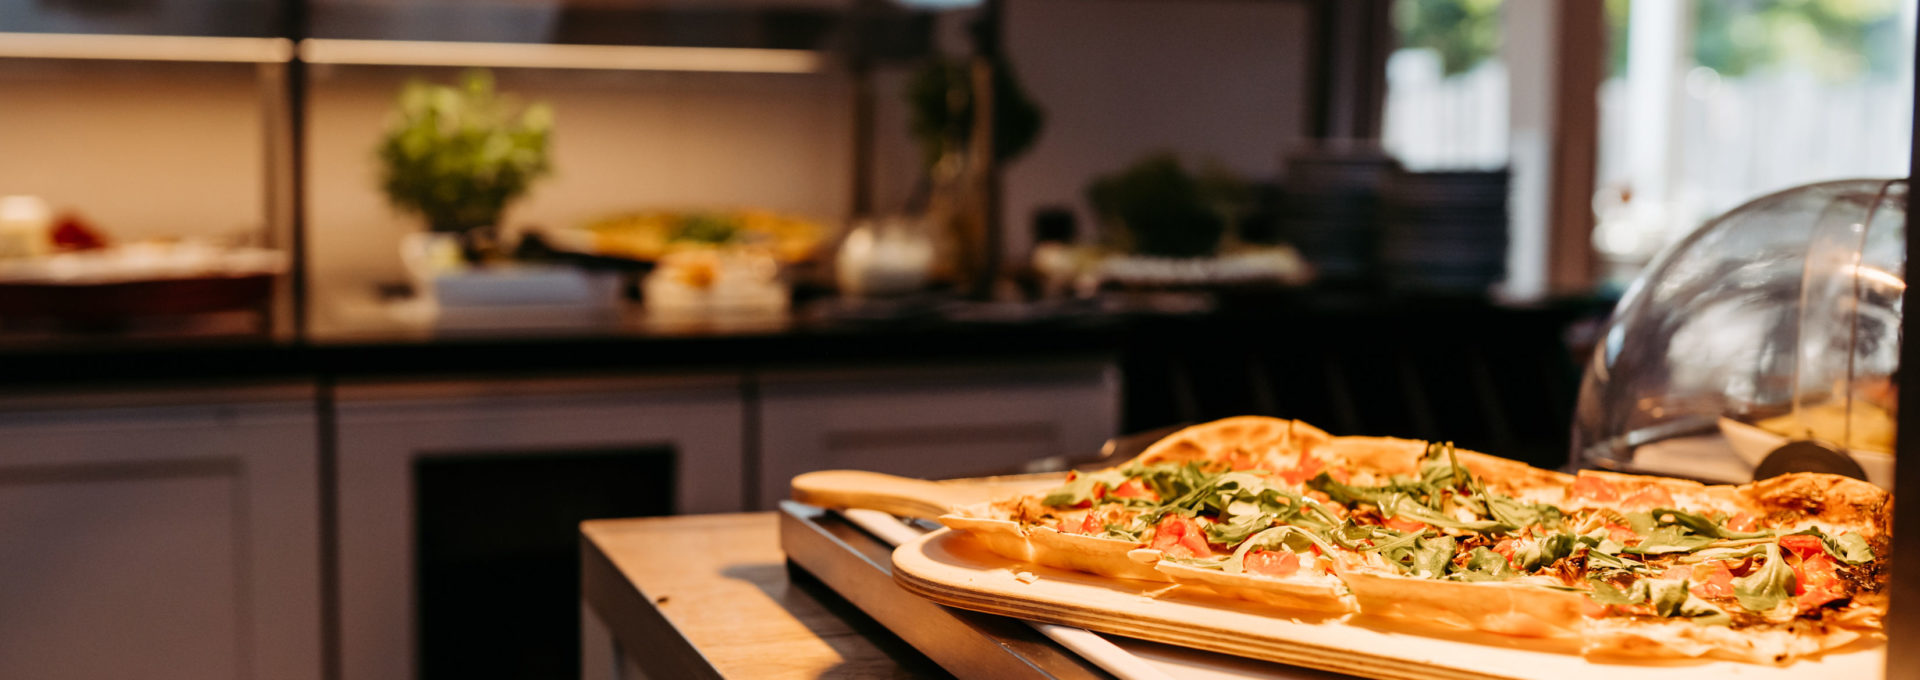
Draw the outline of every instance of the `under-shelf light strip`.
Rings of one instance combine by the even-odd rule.
[[[290,60],[293,53],[293,42],[284,38],[268,38],[38,33],[0,32],[0,57],[20,58],[251,63],[278,63]]]
[[[306,39],[299,43],[299,55],[307,62],[319,64],[498,67],[773,73],[812,73],[822,70],[821,54],[806,50],[560,44],[322,39]]]

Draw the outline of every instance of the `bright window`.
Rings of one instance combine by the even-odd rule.
[[[1608,77],[1603,86],[1594,244],[1618,285],[1660,247],[1692,230],[1704,220],[1766,193],[1805,183],[1853,177],[1907,176],[1912,125],[1915,0],[1645,0],[1608,0],[1607,7],[1613,36]]]
[[[1399,0],[1393,4],[1392,19],[1400,46],[1388,58],[1386,99],[1382,135],[1382,145],[1409,169],[1424,170],[1500,168],[1508,164],[1508,73],[1500,55],[1503,32],[1500,0]]]

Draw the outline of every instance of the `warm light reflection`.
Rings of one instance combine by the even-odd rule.
[[[821,70],[822,59],[819,53],[805,50],[596,45],[319,39],[301,40],[298,53],[308,62],[327,64],[500,67],[779,73],[809,73]]]
[[[0,32],[0,57],[62,59],[266,63],[289,61],[293,51],[292,42],[283,38],[264,38],[39,33]]]
[[[1901,277],[1887,271],[1873,267],[1854,264],[1846,266],[1852,275],[1883,287],[1900,290],[1904,290],[1906,285]]]

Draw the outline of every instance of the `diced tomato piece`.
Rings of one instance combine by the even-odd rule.
[[[1343,468],[1332,468],[1326,471],[1331,478],[1343,484],[1350,484],[1351,473],[1347,470]]]
[[[1758,518],[1750,513],[1742,511],[1733,515],[1726,523],[1726,527],[1732,531],[1743,532],[1751,532],[1758,528]]]
[[[1694,565],[1690,571],[1689,578],[1692,583],[1690,590],[1694,595],[1704,598],[1729,598],[1735,595],[1732,582],[1733,576],[1726,560],[1714,560]]]
[[[1648,486],[1641,489],[1624,499],[1621,504],[1627,507],[1638,508],[1669,507],[1674,506],[1674,500],[1667,490],[1658,486]]]
[[[1105,527],[1105,523],[1097,512],[1088,512],[1081,523],[1077,532],[1083,534],[1092,535],[1102,533]]]
[[[1325,462],[1315,457],[1309,452],[1303,452],[1295,466],[1291,469],[1279,472],[1281,479],[1290,485],[1298,485],[1316,476],[1325,469]]]
[[[1821,540],[1817,536],[1804,535],[1791,535],[1781,537],[1778,542],[1781,547],[1794,553],[1804,560],[1813,555],[1824,555],[1825,549]]]
[[[1167,515],[1155,526],[1153,535],[1148,544],[1149,548],[1160,550],[1170,556],[1179,557],[1203,557],[1213,555],[1198,525],[1190,518],[1179,515]]]
[[[1387,519],[1382,524],[1388,528],[1408,533],[1423,532],[1430,527],[1426,524],[1415,520],[1397,516]]]
[[[1618,490],[1614,488],[1612,484],[1596,476],[1587,474],[1583,471],[1572,485],[1569,492],[1569,496],[1575,498],[1585,498],[1600,502],[1611,502],[1620,499]]]
[[[1836,563],[1823,552],[1805,557],[1795,571],[1796,580],[1795,591],[1799,610],[1805,612],[1845,596],[1845,587],[1837,575]]]
[[[1141,479],[1130,479],[1112,491],[1111,495],[1117,498],[1127,498],[1144,499],[1156,502],[1160,500],[1157,494],[1146,486]]]
[[[1641,536],[1628,527],[1607,521],[1603,526],[1609,533],[1610,539],[1624,546],[1631,546],[1641,541]]]
[[[1506,558],[1510,566],[1517,568],[1519,565],[1515,563],[1516,543],[1513,539],[1502,539],[1491,548],[1493,552],[1500,554]]]
[[[1298,555],[1288,550],[1253,550],[1246,554],[1243,561],[1245,572],[1280,577],[1288,576],[1299,571],[1302,565]]]

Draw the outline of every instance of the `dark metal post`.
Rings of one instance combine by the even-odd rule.
[[[1920,529],[1920,490],[1920,464],[1911,464],[1920,460],[1920,409],[1909,399],[1902,400],[1897,416],[1896,463],[1893,496],[1906,501],[1895,503],[1894,536],[1890,574],[1890,608],[1886,623],[1887,643],[1886,679],[1897,680],[1920,678],[1920,536],[1899,534]],[[1920,344],[1915,341],[1917,328],[1914,318],[1903,314],[1900,368],[1896,383],[1903,395],[1920,395]],[[1920,261],[1920,249],[1914,237],[1914,216],[1911,187],[1914,163],[1920,161],[1920,126],[1916,126],[1910,139],[1910,162],[1906,233],[1907,237],[1906,276],[1911,281],[1912,263]],[[1909,287],[1902,305],[1904,310],[1914,310],[1917,298]],[[1920,49],[1913,58],[1916,71],[1920,71]],[[1916,88],[1914,103],[1920,107],[1920,88]]]

